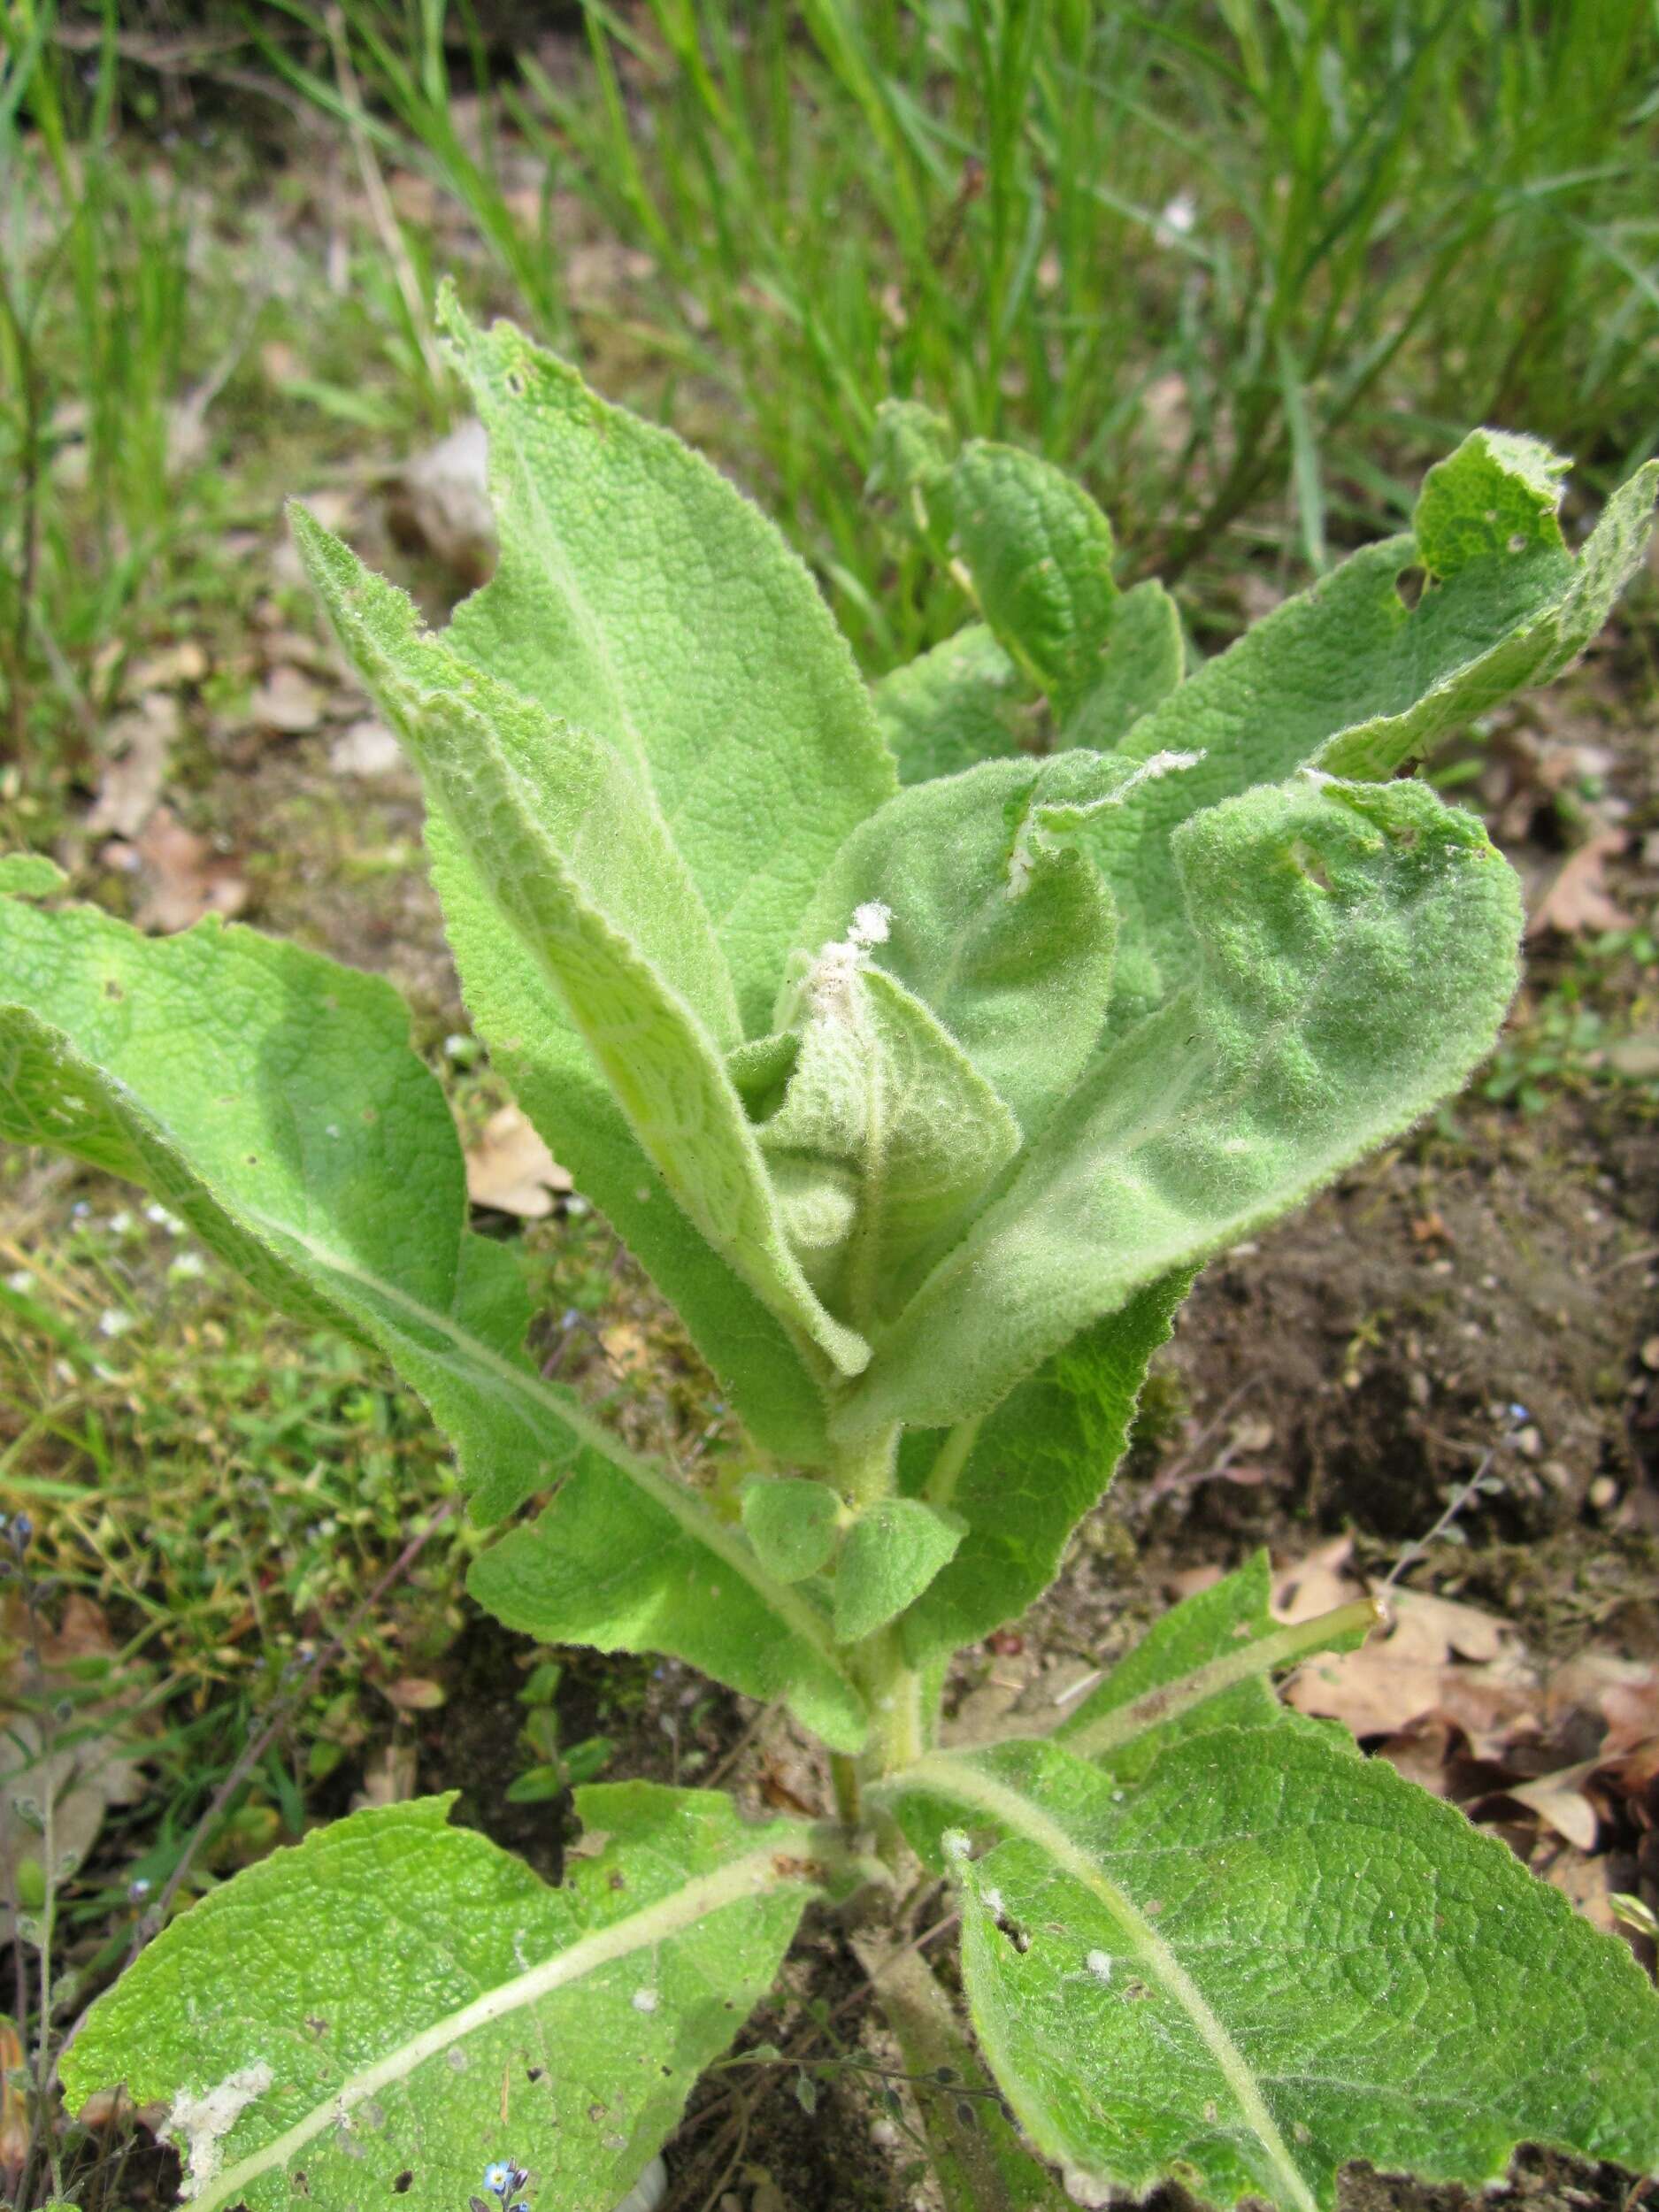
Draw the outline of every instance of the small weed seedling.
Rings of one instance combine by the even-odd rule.
[[[523,1356],[528,1307],[512,1253],[469,1232],[455,1127],[387,984],[235,926],[151,941],[89,909],[54,910],[50,863],[7,862],[0,905],[0,1129],[138,1181],[284,1309],[383,1353],[455,1441],[474,1521],[497,1532],[469,1577],[480,1603],[545,1643],[675,1655],[758,1701],[781,1701],[831,1754],[836,1816],[748,1824],[720,1792],[608,1781],[576,1789],[587,1847],[557,1889],[429,1801],[363,1810],[240,1872],[173,1920],[93,2008],[60,2070],[71,2108],[112,2084],[167,2107],[196,2211],[380,2203],[452,2212],[489,2171],[546,2212],[611,2212],[767,1988],[808,1903],[862,1896],[857,1934],[912,2076],[953,2085],[915,2107],[953,2208],[1056,2207],[1173,2177],[1213,2201],[1329,2207],[1345,2160],[1480,2184],[1529,2139],[1650,2170],[1659,2160],[1659,2002],[1632,1958],[1459,1815],[1274,1697],[1272,1671],[1363,1636],[1370,1604],[1290,1628],[1270,1617],[1262,1560],[1183,1605],[1048,1732],[942,1746],[940,1694],[951,1655],[1022,1613],[1111,1477],[1145,1371],[1196,1268],[1420,1118],[1488,1053],[1517,980],[1518,888],[1478,821],[1400,772],[1442,733],[1563,668],[1595,633],[1644,549],[1659,466],[1627,483],[1575,557],[1556,519],[1564,464],[1528,439],[1479,430],[1426,478],[1410,534],[1368,548],[1194,672],[1163,588],[1116,589],[1105,518],[1051,467],[902,405],[883,412],[876,487],[972,594],[978,619],[870,694],[803,568],[753,507],[673,438],[607,407],[509,326],[480,334],[446,303],[449,338],[489,432],[501,565],[442,635],[302,511],[297,537],[345,649],[425,778],[433,865],[475,1022],[526,1113],[681,1312],[749,1438],[699,1479],[633,1451]],[[921,1872],[951,1886],[972,2040],[900,1915]],[[563,1782],[578,1758],[547,1740],[537,1762]]]

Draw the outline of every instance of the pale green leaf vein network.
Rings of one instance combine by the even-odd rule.
[[[1302,2176],[1269,2108],[1248,2062],[1189,1974],[1149,1920],[1053,1817],[1023,1793],[963,1759],[936,1752],[909,1768],[892,1787],[925,1791],[931,1787],[975,1809],[1035,1845],[1101,1902],[1143,1963],[1180,2006],[1212,2057],[1245,2122],[1262,2146],[1284,2192],[1281,2201],[1303,2212],[1317,2212],[1317,2200]]]
[[[772,1888],[808,1882],[803,1861],[787,1861],[782,1872],[775,1846],[693,1880],[628,1918],[596,1930],[564,1951],[434,2023],[342,2083],[341,2087],[281,2134],[224,2171],[189,2202],[201,2212],[236,2203],[251,2183],[288,2162],[329,2127],[337,2124],[380,2091],[405,2080],[426,2062],[512,2014],[618,1960],[649,1948],[729,1905]]]

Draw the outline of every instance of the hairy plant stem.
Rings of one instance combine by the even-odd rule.
[[[870,1738],[859,1758],[831,1760],[838,1809],[843,1821],[856,1826],[862,1817],[864,1786],[919,1757],[926,1747],[920,1678],[906,1662],[897,1629],[889,1626],[876,1630],[848,1652],[848,1666],[864,1695],[871,1715]],[[841,1457],[831,1466],[830,1478],[855,1513],[861,1516],[896,1493],[899,1427],[894,1426]]]

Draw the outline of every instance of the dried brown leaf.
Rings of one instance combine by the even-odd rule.
[[[1631,918],[1607,890],[1604,877],[1607,860],[1625,850],[1628,834],[1620,829],[1600,832],[1568,856],[1536,903],[1527,921],[1525,933],[1530,939],[1549,929],[1563,934],[1589,933],[1627,927]]]
[[[116,716],[107,727],[107,741],[111,755],[85,823],[91,835],[136,836],[156,807],[165,781],[170,751],[179,732],[180,718],[177,699],[166,691],[148,693],[133,710]]]
[[[190,926],[211,911],[228,918],[241,912],[248,902],[248,887],[235,858],[215,853],[207,840],[187,829],[165,806],[157,806],[130,849],[142,867],[147,892],[135,918],[139,927],[169,934]],[[106,857],[114,857],[113,849],[106,849]]]
[[[472,1203],[529,1219],[541,1219],[551,1212],[555,1195],[572,1189],[571,1177],[557,1162],[534,1128],[517,1106],[507,1105],[490,1117],[480,1139],[465,1153],[467,1190]]]
[[[139,1694],[140,1685],[111,1676],[106,1688],[99,1670],[110,1670],[117,1650],[101,1609],[81,1594],[72,1594],[57,1628],[48,1628],[41,1639],[41,1672],[36,1674],[27,1617],[19,1594],[12,1590],[0,1608],[0,1898],[13,1895],[17,1870],[22,1861],[39,1860],[46,1872],[61,1878],[86,1859],[111,1806],[130,1804],[142,1794],[142,1755],[130,1709]],[[44,1869],[45,1841],[39,1816],[50,1805],[54,1869]],[[10,1909],[0,1911],[0,1940],[9,1931]]]
[[[302,735],[316,728],[323,718],[325,702],[319,689],[299,668],[285,663],[273,666],[251,698],[249,717],[258,728],[282,734]]]

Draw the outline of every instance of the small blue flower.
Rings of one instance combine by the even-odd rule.
[[[486,2168],[483,2177],[485,2189],[501,2198],[504,2198],[512,2182],[512,2170],[505,2162],[494,2162]]]

